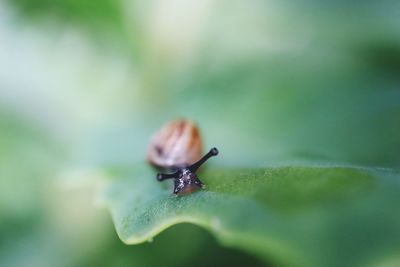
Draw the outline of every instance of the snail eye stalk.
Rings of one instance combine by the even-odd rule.
[[[177,172],[170,174],[158,173],[157,175],[157,179],[158,181],[162,181],[168,179],[178,178],[179,176],[178,172]]]
[[[219,152],[217,148],[214,147],[205,155],[198,161],[195,163],[189,166],[188,169],[192,172],[196,172],[200,166],[204,164],[208,159],[214,156],[218,155]]]
[[[217,148],[213,148],[199,160],[193,164],[187,167],[180,168],[175,172],[170,174],[160,173],[157,174],[157,180],[162,181],[168,179],[173,179],[175,180],[174,184],[175,186],[174,190],[174,194],[181,195],[191,192],[195,191],[200,188],[204,187],[203,183],[197,178],[196,172],[208,159],[214,156],[218,155],[219,152]]]

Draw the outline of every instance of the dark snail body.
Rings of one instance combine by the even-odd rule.
[[[202,150],[202,141],[198,127],[192,121],[183,119],[171,122],[163,127],[153,138],[148,151],[148,161],[155,167],[160,170],[168,171],[173,173],[161,173],[157,174],[157,180],[162,181],[168,179],[174,179],[174,189],[173,193],[176,195],[186,195],[205,187],[198,177],[196,173],[200,166],[206,162],[209,158],[218,154],[218,150],[214,147],[205,155],[201,158]]]
[[[189,194],[196,191],[201,188],[205,187],[198,177],[196,173],[199,167],[211,157],[219,154],[217,148],[212,148],[208,153],[195,163],[187,167],[178,168],[174,173],[168,174],[161,173],[157,174],[157,180],[162,181],[168,179],[174,179],[174,194],[179,195],[184,195]]]

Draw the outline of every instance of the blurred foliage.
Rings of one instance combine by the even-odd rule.
[[[20,13],[26,16],[30,19],[35,19],[39,20],[44,19],[53,19],[57,20],[61,23],[66,23],[77,24],[81,26],[88,26],[92,29],[113,30],[120,28],[122,24],[121,8],[117,1],[107,0],[101,0],[95,1],[85,0],[81,1],[77,0],[55,0],[57,1],[45,0],[32,1],[26,0],[14,0],[9,3],[17,8]]]
[[[266,261],[298,265],[296,257],[330,266],[396,266],[398,259],[392,257],[399,249],[398,217],[394,210],[398,203],[398,171],[400,160],[400,89],[400,2],[395,0],[373,1],[296,1],[160,1],[62,0],[52,1],[0,0],[0,122],[0,266],[153,266],[160,261],[167,266],[264,265]],[[201,127],[207,146],[217,146],[221,152],[210,171],[201,174],[210,189],[182,199],[172,199],[166,186],[153,181],[153,174],[144,165],[144,156],[150,135],[167,120],[182,116],[196,120]],[[220,246],[206,230],[187,224],[175,226],[155,238],[153,243],[125,247],[116,237],[107,213],[94,207],[92,202],[105,181],[112,184],[105,191],[117,193],[107,198],[119,233],[124,241],[143,232],[135,228],[141,220],[135,212],[145,212],[150,202],[165,212],[179,211],[176,205],[193,205],[184,221],[198,224],[208,229],[226,246],[244,250],[248,254]],[[257,246],[241,227],[232,232],[241,242],[228,242],[227,237],[212,227],[207,216],[215,213],[228,223],[241,223],[248,212],[255,212],[247,222],[259,225],[248,230],[258,234],[262,245]],[[171,221],[153,218],[155,223],[141,226],[160,230],[170,225]],[[276,238],[280,243],[264,246],[268,238]],[[206,197],[214,194],[227,196],[221,201]],[[136,198],[143,198],[144,206],[137,207]],[[180,218],[173,213],[166,216],[174,221]],[[126,228],[121,227],[120,218],[125,218]],[[239,205],[236,211],[231,206],[233,202]],[[159,205],[163,201],[171,206]]]

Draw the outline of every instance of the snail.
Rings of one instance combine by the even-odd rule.
[[[156,133],[152,139],[148,150],[147,157],[148,162],[157,169],[165,171],[170,173],[157,173],[157,181],[163,181],[167,179],[174,179],[174,188],[173,193],[176,195],[186,195],[205,187],[198,177],[196,172],[209,158],[218,154],[218,148],[212,148],[207,154],[202,157],[203,144],[199,129],[194,122],[186,119],[180,119],[171,122],[162,127],[160,131]]]

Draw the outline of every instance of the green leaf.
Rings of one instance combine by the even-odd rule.
[[[126,244],[137,244],[151,239],[165,229],[176,224],[187,222],[201,226],[212,232],[223,245],[239,248],[254,254],[268,262],[273,262],[286,266],[375,266],[383,262],[397,260],[396,256],[400,246],[400,215],[397,208],[400,203],[400,174],[391,170],[328,166],[307,166],[305,167],[284,167],[257,169],[230,169],[210,170],[200,174],[201,179],[206,183],[207,189],[182,197],[176,197],[171,194],[171,184],[157,182],[153,171],[142,167],[114,170],[109,173],[114,179],[103,195],[103,199],[111,211],[118,235]]]

